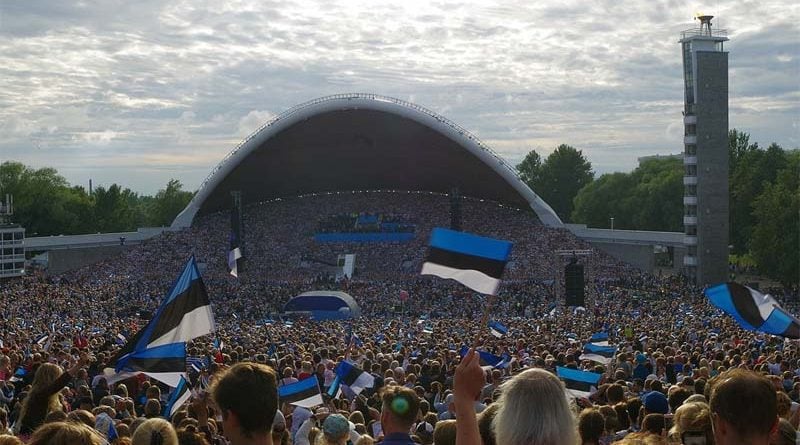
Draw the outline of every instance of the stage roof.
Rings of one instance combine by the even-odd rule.
[[[517,171],[470,133],[447,119],[419,106],[396,99],[368,94],[348,94],[321,98],[292,108],[264,125],[239,145],[212,171],[188,206],[175,219],[173,227],[189,227],[195,216],[228,209],[232,206],[231,191],[241,190],[243,205],[279,198],[322,192],[362,190],[417,190],[448,193],[456,186],[462,195],[495,201],[519,208],[531,207],[546,226],[562,226],[562,222],[551,208],[518,178]]]

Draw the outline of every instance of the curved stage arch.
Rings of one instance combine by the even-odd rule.
[[[359,190],[419,190],[446,193],[457,186],[462,195],[495,201],[516,207],[530,207],[545,225],[559,227],[564,225],[552,208],[519,179],[516,170],[465,129],[425,108],[393,98],[369,94],[344,94],[320,98],[297,106],[271,120],[243,141],[213,169],[189,204],[172,222],[174,228],[190,226],[195,216],[230,208],[232,190],[242,190],[243,204],[312,193]]]

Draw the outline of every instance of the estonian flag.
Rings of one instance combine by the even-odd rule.
[[[363,389],[374,386],[374,377],[369,373],[362,370],[351,363],[343,361],[336,366],[336,376],[340,378],[340,383],[348,386],[352,389],[354,393],[359,394]]]
[[[575,397],[589,397],[595,391],[602,376],[603,375],[587,371],[583,371],[562,367],[556,367],[557,376],[562,379],[567,390]]]
[[[441,228],[434,228],[431,235],[428,254],[422,268],[421,275],[434,275],[448,279],[453,279],[480,293],[495,295],[499,288],[500,280],[511,251],[512,243],[509,242]]]
[[[508,333],[508,328],[499,322],[495,321],[490,321],[489,324],[490,331],[493,336],[500,338]]]
[[[589,342],[594,344],[604,346],[608,346],[608,344],[609,336],[607,332],[600,332],[593,334],[590,339]]]
[[[613,346],[601,345],[594,343],[589,343],[584,346],[582,355],[578,358],[581,360],[589,360],[604,364],[609,364],[617,352],[617,348]]]
[[[37,345],[42,346],[44,345],[47,340],[48,340],[49,336],[48,334],[44,334],[37,338],[36,343]]]
[[[191,392],[187,380],[183,377],[181,377],[180,381],[171,394],[164,409],[163,415],[169,420],[175,412],[191,397]]]
[[[240,236],[241,232],[240,213],[238,208],[234,207],[231,211],[231,224],[230,243],[228,254],[228,268],[231,275],[238,278],[239,266],[239,261],[242,257],[241,244]]]
[[[430,325],[426,325],[422,330],[423,333],[429,335],[433,333],[433,327]]]
[[[485,351],[480,350],[476,350],[479,356],[479,363],[481,367],[498,368],[500,369],[505,368],[510,364],[510,359],[507,355],[501,356],[497,356]],[[468,353],[469,347],[463,346],[460,351],[460,356],[463,358]]]
[[[771,296],[762,294],[754,289],[735,283],[731,282],[706,289],[705,294],[712,304],[732,316],[739,324],[744,329],[795,339],[800,338],[800,320],[786,312]]]
[[[278,387],[278,395],[281,402],[300,407],[309,408],[323,404],[323,400],[320,390],[318,379],[315,374],[310,377],[292,384],[284,385]]]
[[[214,320],[208,296],[194,258],[191,257],[166,299],[158,309],[152,320],[131,339],[125,345],[110,362],[114,367],[105,370],[108,383],[112,383],[142,372],[175,388],[186,371],[185,342],[210,333],[214,331]]]

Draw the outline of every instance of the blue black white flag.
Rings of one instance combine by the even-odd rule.
[[[592,335],[589,341],[591,343],[606,346],[608,345],[609,336],[607,332],[597,332]]]
[[[316,375],[294,383],[286,385],[282,385],[278,387],[278,395],[281,402],[300,407],[311,408],[323,404],[323,400],[320,390],[318,379]]]
[[[435,228],[432,232],[429,246],[428,255],[423,265],[421,275],[433,275],[448,279],[453,279],[478,292],[486,294],[496,295],[505,266],[508,261],[512,246],[512,242],[483,237],[467,233],[440,228]]]
[[[730,282],[706,289],[705,294],[713,305],[724,311],[735,319],[742,328],[749,330],[796,339],[800,338],[800,320],[790,314],[781,307],[774,298],[769,295],[765,295],[753,289],[733,282]]]
[[[214,331],[214,320],[207,292],[193,256],[191,257],[180,276],[164,301],[148,324],[129,340],[110,362],[113,368],[106,368],[105,373],[109,384],[139,373],[144,373],[173,387],[177,385],[186,370],[185,342],[210,333]]]
[[[557,367],[556,371],[557,376],[562,379],[568,392],[569,392],[575,397],[588,397],[595,392],[602,375],[593,372],[583,371],[562,367]]]
[[[476,350],[479,356],[479,363],[481,367],[488,368],[495,368],[502,369],[508,367],[510,363],[510,357],[506,355],[501,356],[497,356],[486,351]],[[463,358],[468,353],[469,347],[463,346],[460,351],[460,356]]]
[[[177,385],[171,393],[164,410],[163,416],[170,419],[175,412],[192,396],[188,382],[185,377],[181,377]]]
[[[508,328],[501,323],[497,321],[491,320],[489,324],[490,331],[493,336],[500,338],[508,334]]]
[[[335,372],[340,379],[341,384],[346,385],[352,389],[358,395],[363,389],[373,387],[374,383],[374,377],[368,372],[364,371],[353,364],[342,360],[336,367]]]
[[[582,355],[578,358],[581,360],[588,360],[604,364],[609,364],[617,353],[617,347],[600,345],[595,343],[589,343],[584,346]]]

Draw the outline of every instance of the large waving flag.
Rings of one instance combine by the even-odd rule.
[[[111,361],[113,368],[106,368],[105,373],[109,384],[140,373],[144,373],[173,387],[177,386],[186,370],[185,342],[213,332],[215,324],[207,292],[193,256],[191,257],[167,297],[148,324],[129,340]]]
[[[587,371],[583,371],[562,367],[556,367],[557,376],[562,379],[567,390],[575,397],[587,397],[595,391],[602,376],[603,375]]]
[[[592,335],[589,341],[589,342],[597,345],[608,346],[609,334],[606,332],[597,332]]]
[[[705,292],[711,303],[734,318],[742,328],[749,330],[796,339],[800,338],[800,321],[782,308],[773,297],[761,293],[753,289],[732,282],[708,288]]]
[[[278,387],[278,395],[281,402],[301,407],[310,408],[323,404],[323,400],[320,390],[318,379],[316,375],[294,383],[286,385],[282,385]]]
[[[453,279],[480,293],[495,295],[499,289],[500,279],[511,252],[512,242],[483,237],[467,233],[440,228],[434,228],[431,235],[428,254],[422,268],[421,275],[434,275],[448,279]]]
[[[588,360],[604,364],[610,363],[616,354],[618,347],[601,345],[594,343],[589,343],[584,346],[582,355],[578,358],[581,360]]]

